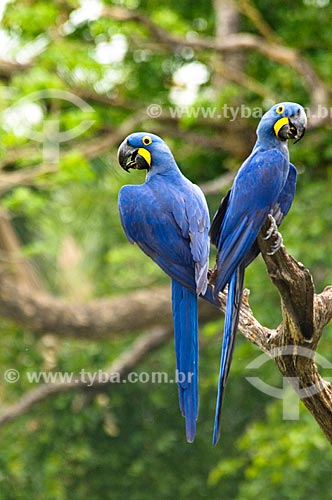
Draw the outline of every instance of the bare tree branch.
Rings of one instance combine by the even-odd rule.
[[[293,337],[311,341],[314,334],[314,287],[312,277],[308,269],[289,255],[283,245],[273,256],[269,254],[271,247],[271,239],[273,242],[273,237],[266,240],[260,237],[259,244],[269,274],[272,281],[279,291],[282,301],[283,321],[285,328],[290,329]],[[270,223],[269,219],[262,230],[262,234],[266,233]],[[278,234],[275,230],[274,234],[276,238]]]
[[[0,280],[0,315],[15,322],[28,330],[40,335],[50,332],[60,336],[96,339],[113,337],[128,332],[135,332],[145,329],[147,324],[151,327],[162,324],[169,327],[172,325],[169,287],[162,287],[146,290],[139,290],[123,297],[117,297],[93,300],[87,303],[77,304],[69,303],[65,300],[42,292],[33,292],[17,284],[3,275]],[[206,321],[217,316],[218,311],[208,304],[202,303],[201,312],[201,320]]]
[[[114,384],[121,383],[122,379],[131,372],[140,361],[148,354],[159,347],[168,340],[172,333],[172,330],[160,327],[154,329],[147,334],[141,336],[134,342],[132,346],[118,357],[111,365],[111,366],[103,371],[103,377],[95,378],[92,385],[91,378],[81,375],[73,376],[71,381],[62,381],[51,383],[45,383],[27,392],[15,403],[1,411],[0,416],[0,428],[6,424],[29,411],[33,406],[49,397],[65,392],[84,389],[89,390],[104,386],[114,387]]]
[[[39,177],[48,174],[56,172],[58,169],[58,165],[54,164],[44,164],[34,167],[29,167],[15,171],[6,173],[2,173],[0,176],[0,195],[2,195],[10,190],[15,187],[20,186],[27,186],[34,185]]]
[[[10,78],[13,75],[19,71],[28,69],[31,65],[29,64],[24,64],[18,63],[11,61],[7,61],[2,59],[1,61],[0,59],[0,77]]]
[[[267,41],[279,43],[279,38],[275,32],[262,16],[260,12],[254,5],[250,0],[237,0],[237,7],[241,13],[250,19],[256,28]]]
[[[332,286],[327,286],[320,294],[315,296],[315,307],[314,312],[315,318],[315,322],[317,330],[320,331],[332,320]]]
[[[87,303],[69,303],[65,300],[40,291],[31,291],[15,283],[4,274],[0,278],[0,315],[18,324],[37,335],[41,335],[50,332],[58,336],[95,339],[106,338],[113,338],[120,334],[124,334],[128,332],[138,332],[150,327],[162,325],[171,328],[172,322],[169,286],[136,291],[124,296],[93,300]],[[245,297],[241,313],[239,330],[248,338],[261,347],[264,343],[263,339],[270,336],[273,332],[263,327],[255,320]],[[199,310],[201,323],[221,317],[218,309],[205,301],[201,300]],[[220,294],[221,310],[225,311],[225,294]]]
[[[278,289],[281,297],[283,321],[275,333],[269,340],[270,351],[280,372],[289,380],[307,408],[313,416],[330,442],[332,443],[332,388],[320,375],[314,360],[314,355],[325,326],[332,316],[332,298],[331,287],[325,289],[321,295],[315,295],[313,281],[308,269],[289,255],[283,246],[273,255],[268,255],[271,249],[271,239],[267,240],[263,239],[269,224],[268,222],[263,229],[258,240],[271,280]],[[278,236],[275,231],[272,241]]]

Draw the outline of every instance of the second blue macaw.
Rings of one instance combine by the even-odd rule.
[[[205,198],[200,188],[189,181],[180,171],[169,148],[161,138],[156,135],[142,132],[129,135],[119,147],[118,157],[120,165],[127,171],[131,168],[147,169],[146,182],[140,185],[128,185],[121,188],[119,195],[119,208],[122,225],[129,242],[136,244],[164,270],[172,279],[172,304],[180,409],[186,420],[186,435],[189,442],[193,441],[195,435],[198,412],[198,327],[197,306],[198,296],[206,294],[208,288],[209,298],[213,301],[211,288],[207,281],[209,250],[209,242],[208,233],[210,224],[208,209]]]
[[[213,220],[210,233],[211,241],[218,249],[216,267],[212,275],[215,296],[228,285],[224,330],[213,438],[213,444],[217,444],[220,434],[220,419],[224,390],[228,375],[233,351],[241,304],[245,269],[260,252],[256,239],[266,220],[270,217],[277,228],[289,210],[295,193],[296,177],[296,168],[290,163],[287,140],[291,139],[300,140],[305,132],[307,120],[303,107],[295,103],[285,102],[274,105],[262,118],[257,129],[257,141],[250,155],[240,168],[230,191],[223,201]],[[279,239],[271,248],[271,253],[277,251],[281,243],[280,234]],[[269,231],[267,238],[272,235]]]

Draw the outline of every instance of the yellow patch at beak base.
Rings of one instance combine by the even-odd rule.
[[[151,165],[151,155],[149,151],[144,148],[139,148],[138,150],[138,154],[144,158],[148,164],[150,167]]]
[[[282,117],[284,118],[280,118],[274,125],[275,136],[279,137],[279,132],[283,126],[289,123],[289,121],[287,117]]]

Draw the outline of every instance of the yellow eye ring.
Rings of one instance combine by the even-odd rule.
[[[152,143],[152,139],[148,136],[144,136],[142,140],[143,144],[146,145],[146,146],[151,144]]]
[[[281,114],[280,115],[284,112],[285,109],[283,105],[279,105],[276,109],[277,114]]]

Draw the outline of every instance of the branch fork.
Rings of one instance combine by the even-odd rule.
[[[289,255],[283,245],[272,256],[270,251],[271,245],[270,239],[264,239],[270,228],[271,220],[268,219],[258,238],[258,243],[270,277],[280,294],[283,320],[272,337],[266,339],[266,347],[270,345],[270,352],[279,370],[291,383],[306,407],[313,416],[330,442],[332,443],[332,392],[331,385],[320,376],[314,359],[316,350],[324,328],[331,319],[331,287],[326,288],[319,296],[315,294],[313,279],[308,269],[302,264]],[[277,238],[276,232],[272,231],[271,238]],[[280,354],[276,355],[276,350]]]

